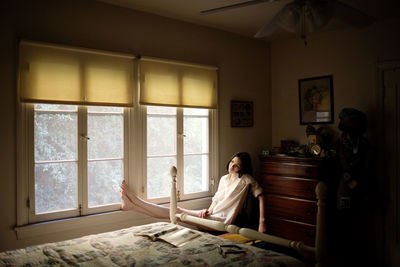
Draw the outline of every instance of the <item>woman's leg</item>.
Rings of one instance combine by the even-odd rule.
[[[197,217],[200,217],[201,210],[191,210],[178,207],[177,208],[178,213],[185,213],[185,214]]]
[[[121,190],[121,201],[122,199],[121,206],[122,210],[129,211],[127,210],[132,210],[154,217],[154,214],[149,212],[148,211],[133,203],[129,197]]]
[[[143,213],[156,218],[169,219],[170,217],[169,211],[170,211],[169,207],[162,206],[148,202],[138,197],[133,193],[130,190],[128,186],[124,179],[121,186],[122,210],[132,210]],[[177,207],[177,213],[184,213],[196,217],[200,217],[201,210],[191,210]],[[210,215],[208,218],[209,219],[221,221],[224,219]]]
[[[169,219],[169,208],[148,202],[138,197],[130,191],[130,190],[124,179],[121,185],[121,189],[122,209],[125,210],[134,210],[148,215],[156,218]]]

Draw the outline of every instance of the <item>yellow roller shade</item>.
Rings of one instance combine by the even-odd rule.
[[[91,105],[133,106],[133,56],[101,51],[26,41],[21,41],[19,48],[19,97],[22,102],[49,103],[57,103]]]
[[[140,104],[147,105],[160,105],[184,107],[217,108],[217,69],[213,67],[176,62],[157,59],[146,58],[142,58],[139,63],[140,81]]]

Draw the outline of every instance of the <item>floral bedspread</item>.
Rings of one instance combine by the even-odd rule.
[[[86,236],[70,240],[39,245],[0,253],[0,266],[107,266],[206,266],[304,266],[301,262],[292,257],[225,239],[205,233],[181,247],[175,247],[163,241],[151,241],[149,237],[136,235],[140,232],[165,228],[170,223],[162,222],[138,226],[115,231]],[[223,257],[218,250],[218,244],[236,244],[246,252],[238,254],[228,254]]]

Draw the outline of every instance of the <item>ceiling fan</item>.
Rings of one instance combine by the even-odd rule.
[[[330,20],[334,17],[341,19],[353,26],[358,27],[364,27],[369,25],[374,22],[374,18],[370,17],[359,10],[352,7],[338,0],[294,0],[287,4],[269,21],[261,27],[254,37],[259,38],[265,37],[270,35],[280,27],[285,30],[291,32],[298,32],[307,45],[307,41],[306,37],[307,33],[313,32],[321,29],[328,24]],[[251,0],[234,4],[201,11],[199,12],[202,14],[208,14],[225,11],[230,9],[239,8],[266,2],[276,2],[280,0]]]

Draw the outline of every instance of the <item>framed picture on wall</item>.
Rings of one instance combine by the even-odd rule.
[[[328,124],[334,122],[333,95],[333,78],[332,74],[327,76],[315,77],[311,78],[301,79],[298,81],[299,91],[299,101],[300,125],[313,124]]]
[[[232,100],[231,103],[231,127],[252,127],[253,125],[253,102],[251,101],[238,101]]]

